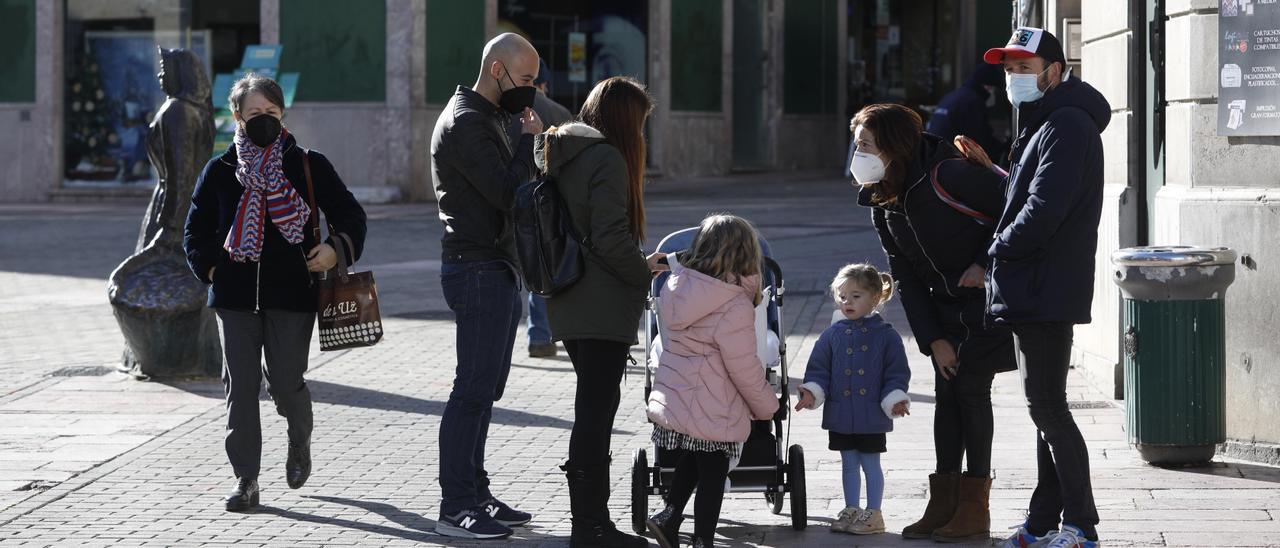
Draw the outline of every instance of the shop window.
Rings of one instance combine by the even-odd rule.
[[[65,186],[154,186],[155,176],[146,153],[145,142],[149,124],[166,97],[156,78],[159,67],[157,47],[190,49],[203,59],[211,83],[216,72],[229,72],[239,64],[238,54],[248,45],[258,43],[260,9],[259,0],[66,0],[64,44],[65,59],[64,116]]]
[[[280,0],[280,43],[283,47],[281,73],[299,73],[299,83],[296,100],[319,102],[384,102],[386,81],[386,0]]]
[[[810,0],[801,2],[786,2],[784,13],[784,87],[784,111],[788,114],[829,114],[835,112],[837,101],[838,54],[837,47],[837,0]]]
[[[0,0],[0,51],[6,52],[0,58],[0,74],[5,75],[0,80],[0,103],[27,103],[35,101],[35,55],[36,11],[35,0]]]
[[[647,75],[648,2],[643,0],[498,0],[498,32],[514,32],[528,38],[550,67],[549,96],[576,113],[595,83],[612,76],[629,76],[646,83]],[[474,70],[466,81],[468,86],[475,77]]]
[[[426,98],[428,103],[441,104],[447,102],[454,93],[458,85],[472,85],[479,71],[483,48],[486,42],[485,31],[485,2],[462,2],[455,0],[428,0],[426,22]]]
[[[671,106],[674,111],[704,111],[719,112],[722,107],[722,64],[723,60],[722,25],[722,2],[718,0],[685,0],[671,3]]]

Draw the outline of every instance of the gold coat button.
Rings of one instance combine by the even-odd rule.
[[[864,328],[861,329],[862,334],[863,333],[868,333],[869,329],[864,327]]]
[[[851,335],[853,332],[853,330],[851,329],[846,329],[845,333],[848,335]]]
[[[863,352],[867,352],[869,349],[868,345],[862,345],[861,347],[861,351]]]
[[[851,395],[851,391],[849,390],[845,390],[844,392],[844,396],[846,396],[846,397]]]
[[[847,348],[847,353],[848,355],[852,355],[854,353],[854,349],[852,347],[848,347],[850,348]]]
[[[858,372],[859,375],[865,375],[865,369],[859,369]]]
[[[866,395],[867,391],[865,388],[859,390],[859,394],[862,395]]]
[[[851,376],[852,375],[852,371],[851,369],[847,369],[846,368],[845,373],[847,376]]]

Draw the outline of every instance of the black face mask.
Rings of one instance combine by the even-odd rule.
[[[498,105],[510,114],[518,114],[522,112],[527,108],[531,108],[534,104],[537,89],[532,86],[517,86],[504,65],[503,70],[514,88],[502,91]],[[500,92],[502,87],[501,80],[495,78],[499,86]]]
[[[266,148],[277,140],[281,134],[282,126],[280,120],[272,115],[263,113],[256,116],[245,122],[245,130],[246,134],[251,141],[260,148]]]

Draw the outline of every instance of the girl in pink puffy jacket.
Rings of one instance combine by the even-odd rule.
[[[761,272],[762,254],[756,231],[747,220],[731,215],[713,215],[703,220],[689,250],[668,257],[672,272],[660,295],[658,313],[664,345],[648,404],[648,416],[655,425],[653,440],[660,448],[685,450],[676,466],[665,509],[648,519],[648,527],[663,548],[678,546],[678,532],[685,506],[696,488],[693,546],[712,547],[730,461],[738,457],[750,431],[750,421],[772,419],[780,402],[765,378],[764,367],[757,355],[754,312],[761,299]]]

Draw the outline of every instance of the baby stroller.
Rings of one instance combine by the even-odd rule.
[[[783,278],[781,268],[771,257],[767,242],[761,236],[760,243],[765,257],[762,269],[762,282],[766,299],[757,310],[758,351],[765,366],[767,380],[780,395],[780,408],[772,420],[752,421],[751,433],[743,448],[740,461],[730,471],[728,492],[762,492],[769,508],[775,514],[782,513],[784,494],[791,493],[791,526],[796,530],[803,530],[808,522],[803,448],[793,444],[784,452],[789,439],[789,424],[785,431],[782,424],[789,419],[788,373],[784,332],[782,328]],[[639,449],[633,454],[632,479],[632,527],[636,534],[643,534],[648,513],[648,496],[667,494],[680,451],[654,447],[652,465],[647,450]],[[657,316],[657,304],[670,272],[664,272],[653,279],[645,320],[646,365],[645,370],[645,402],[652,390],[654,373],[658,365],[654,350],[661,332]],[[689,248],[698,227],[672,232],[659,243],[657,252],[671,253]]]

